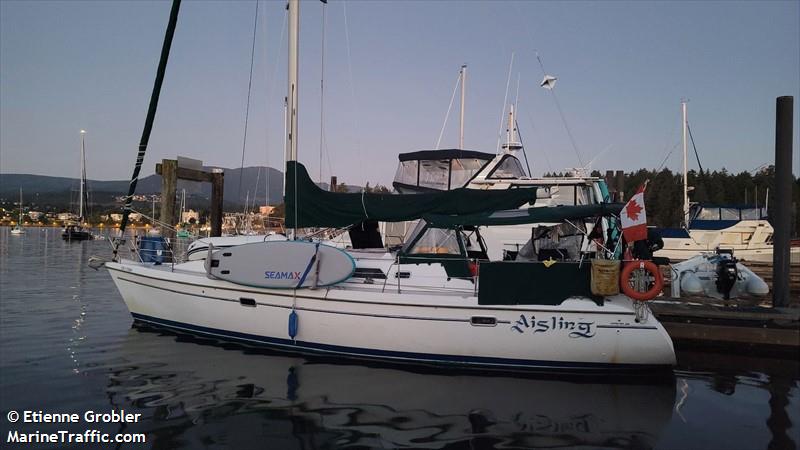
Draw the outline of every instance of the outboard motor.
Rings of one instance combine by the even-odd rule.
[[[660,234],[656,229],[648,228],[647,233],[647,240],[639,241],[634,242],[632,253],[635,258],[645,260],[653,260],[653,253],[663,248],[664,244],[663,240]],[[658,264],[658,262],[654,261]]]
[[[738,278],[737,260],[732,256],[732,252],[718,251],[719,256],[726,252],[730,257],[728,258],[720,257],[716,270],[717,278],[716,283],[717,291],[721,294],[725,300],[729,300],[731,291],[735,284]]]

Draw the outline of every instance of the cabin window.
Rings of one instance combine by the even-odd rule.
[[[426,160],[420,161],[419,180],[419,186],[440,190],[448,190],[450,160]]]
[[[521,165],[520,161],[515,157],[507,155],[489,175],[488,178],[493,179],[516,179],[526,177],[526,174]]]
[[[739,210],[740,209],[734,208],[721,208],[721,220],[738,220],[740,219]]]
[[[448,229],[428,228],[424,233],[414,244],[408,253],[411,254],[437,254],[460,255],[461,251],[458,242],[455,230]]]
[[[418,182],[418,161],[413,160],[411,161],[401,161],[396,173],[394,180],[396,182],[412,186],[416,186]]]
[[[470,158],[458,158],[451,161],[451,175],[450,188],[452,189],[464,187],[482,167],[486,164],[485,160]]]
[[[762,218],[763,214],[762,212],[763,208],[746,208],[741,210],[741,216],[742,220],[758,220]]]
[[[719,208],[701,208],[696,217],[697,220],[720,220],[720,212]]]

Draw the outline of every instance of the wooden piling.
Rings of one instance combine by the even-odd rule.
[[[776,104],[775,170],[775,204],[772,209],[772,213],[774,231],[773,238],[773,307],[788,307],[790,294],[789,283],[790,251],[791,204],[792,190],[792,160],[793,96],[788,96],[777,97]]]
[[[224,183],[224,172],[220,169],[215,169],[211,172],[185,167],[179,167],[177,160],[163,159],[161,163],[156,164],[156,173],[162,176],[162,192],[161,221],[172,227],[176,222],[175,197],[178,179],[201,182],[210,182],[212,186],[211,211],[210,216],[211,236],[221,236],[223,211]],[[174,238],[176,234],[172,228],[162,229],[162,236]]]

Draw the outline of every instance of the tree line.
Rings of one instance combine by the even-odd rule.
[[[735,174],[724,169],[717,171],[698,171],[692,170],[688,172],[688,185],[693,188],[689,193],[690,202],[724,205],[743,205],[767,207],[768,219],[774,217],[774,208],[776,204],[775,175],[774,166],[768,166],[753,174],[746,171]],[[663,227],[676,227],[681,225],[683,210],[682,200],[683,196],[682,173],[673,173],[668,167],[659,171],[642,169],[624,174],[624,200],[630,198],[645,181],[650,180],[645,193],[645,202],[647,210],[648,224]],[[798,207],[800,207],[800,179],[793,176],[792,191],[792,224],[793,236],[800,236],[800,220],[798,220]],[[600,172],[594,171],[591,176],[602,176]]]

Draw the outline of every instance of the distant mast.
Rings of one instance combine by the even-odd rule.
[[[460,76],[461,90],[460,117],[460,130],[459,149],[464,149],[464,123],[465,111],[466,75],[467,65],[465,64],[461,66]]]
[[[517,137],[516,122],[514,114],[514,106],[512,103],[510,107],[508,119],[508,123],[506,133],[506,142],[502,146],[506,153],[508,153],[522,149],[522,145],[517,141]]]
[[[81,138],[81,168],[80,170],[81,174],[80,187],[79,214],[79,223],[82,224],[84,223],[84,198],[86,186],[85,152],[85,138],[86,130],[80,130]]]
[[[688,186],[688,164],[687,141],[687,104],[686,100],[681,100],[682,110],[682,134],[683,156],[683,220],[684,226],[688,228],[689,224],[689,209]]]

